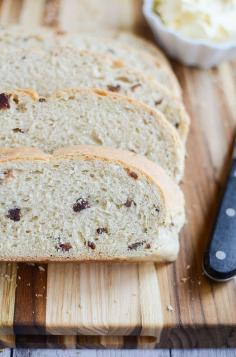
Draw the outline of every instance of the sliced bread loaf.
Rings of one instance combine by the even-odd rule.
[[[129,45],[118,39],[114,39],[108,34],[84,34],[68,33],[68,34],[57,36],[57,41],[60,46],[69,45],[82,50],[89,50],[103,54],[110,53],[113,57],[121,59],[130,66],[144,72],[148,76],[164,86],[174,94],[179,97],[181,97],[181,91],[180,86],[172,70],[168,66],[164,65],[162,57],[158,56],[154,56],[142,49],[138,49]]]
[[[172,68],[167,58],[157,45],[154,45],[151,41],[147,40],[142,37],[138,36],[131,32],[123,31],[117,31],[111,30],[108,31],[104,30],[100,30],[95,33],[94,31],[87,31],[71,32],[60,30],[55,31],[50,28],[46,27],[37,27],[33,29],[29,29],[22,26],[14,25],[9,26],[0,26],[0,43],[5,44],[9,46],[14,46],[17,44],[16,41],[22,41],[23,38],[24,45],[22,42],[23,47],[28,47],[32,45],[40,46],[40,42],[46,41],[46,44],[50,46],[50,42],[55,36],[57,37],[71,35],[76,37],[81,36],[92,35],[97,36],[100,38],[106,38],[110,41],[111,39],[116,41],[118,45],[128,45],[131,49],[148,52],[150,55],[154,56],[161,65],[170,69]],[[4,46],[2,49],[4,50]]]
[[[85,144],[109,146],[129,150],[143,155],[154,161],[167,170],[168,174],[178,181],[183,177],[184,167],[184,150],[183,145],[176,131],[166,120],[162,114],[135,100],[106,91],[87,89],[71,90],[58,92],[47,98],[40,98],[36,93],[20,91],[0,94],[0,119],[3,124],[0,135],[0,147],[15,147],[24,146],[37,147],[47,152],[51,152],[62,146]],[[5,99],[5,105],[1,106]]]
[[[177,80],[172,70],[163,63],[162,57],[158,56],[154,56],[143,50],[140,50],[135,47],[130,46],[119,39],[114,39],[108,32],[96,33],[81,32],[77,33],[55,32],[39,28],[33,32],[27,31],[19,27],[0,28],[0,40],[3,44],[3,51],[7,51],[13,47],[18,47],[23,48],[26,50],[33,46],[50,49],[56,45],[61,46],[71,46],[83,50],[89,50],[103,54],[107,53],[111,55],[115,58],[121,59],[129,65],[142,71],[163,85],[177,96],[181,96],[181,90]]]
[[[183,141],[185,140],[188,132],[189,122],[188,116],[180,100],[174,96],[162,86],[153,81],[137,70],[126,65],[121,61],[116,60],[108,55],[100,55],[96,53],[87,51],[82,51],[69,47],[57,47],[52,50],[33,48],[26,50],[19,48],[13,48],[6,52],[0,52],[0,92],[3,92],[19,88],[31,88],[37,91],[42,95],[49,95],[56,90],[68,88],[87,87],[93,87],[123,94],[143,102],[162,112],[170,123],[176,127]]]
[[[155,45],[150,41],[142,37],[138,36],[131,32],[123,31],[114,31],[109,33],[111,35],[113,39],[121,41],[126,44],[127,44],[133,48],[135,48],[139,50],[143,50],[156,57],[167,67],[171,68],[171,66],[167,58],[164,54],[156,44]]]
[[[176,258],[178,251],[178,233],[184,223],[184,203],[183,196],[179,188],[165,173],[162,169],[150,161],[131,153],[104,147],[84,146],[58,150],[53,155],[45,154],[37,149],[0,149],[0,160],[0,261],[71,261],[97,260],[158,261],[162,260],[171,261]]]

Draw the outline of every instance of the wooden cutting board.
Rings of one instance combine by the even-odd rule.
[[[231,151],[236,120],[236,63],[223,64],[218,68],[208,71],[189,69],[173,62],[173,66],[182,86],[185,103],[192,120],[186,164],[186,173],[183,185],[186,199],[188,221],[181,235],[181,246],[180,255],[176,263],[167,265],[141,264],[51,264],[47,265],[7,264],[0,264],[0,339],[2,346],[59,347],[108,347],[112,348],[131,347],[205,347],[236,346],[236,280],[223,284],[210,283],[202,274],[202,256],[210,235],[221,190],[225,181]],[[32,27],[41,24],[75,30],[85,26],[95,30],[99,27],[119,27],[138,32],[146,37],[150,35],[141,15],[141,0],[0,0],[0,24],[20,23]]]

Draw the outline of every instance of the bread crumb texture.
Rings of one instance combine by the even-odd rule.
[[[101,54],[91,51],[85,51],[70,47],[62,47],[58,46],[49,49],[34,47],[27,49],[16,47],[0,53],[0,92],[5,92],[13,89],[24,88],[31,88],[39,92],[42,97],[49,95],[57,90],[82,87],[85,88],[94,88],[108,90],[136,99],[163,113],[168,121],[177,129],[181,138],[185,141],[188,132],[189,122],[188,116],[180,98],[174,95],[161,84],[152,77],[147,76],[141,71],[121,61],[116,60],[107,54]]]
[[[2,161],[0,165],[0,259],[5,260],[32,260],[39,261],[62,260],[103,260],[116,259],[139,260],[175,260],[178,250],[178,233],[183,223],[183,206],[173,215],[168,212],[164,193],[160,187],[137,169],[135,171],[137,178],[128,175],[127,168],[115,161],[90,158],[86,155],[79,158],[64,158],[48,156],[48,160],[20,160]]]
[[[25,92],[21,91],[9,93],[1,93],[0,98],[0,119],[4,124],[1,129],[0,136],[0,147],[17,147],[22,146],[37,147],[47,152],[51,152],[62,146],[86,144],[108,146],[128,150],[142,155],[159,164],[178,182],[183,176],[184,168],[184,148],[175,129],[166,121],[163,115],[136,101],[106,92],[87,89],[71,90],[58,92],[47,98],[42,98],[34,92]]]

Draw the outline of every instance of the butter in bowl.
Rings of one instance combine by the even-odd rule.
[[[236,58],[236,0],[145,0],[143,7],[144,14],[154,34],[155,38],[167,53],[170,57],[174,58],[187,65],[194,66],[207,69],[217,65],[223,61]]]

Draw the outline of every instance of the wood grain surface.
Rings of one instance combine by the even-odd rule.
[[[223,285],[210,282],[203,276],[201,266],[203,253],[210,236],[221,191],[225,183],[235,130],[236,116],[236,63],[225,63],[217,68],[207,71],[188,68],[173,62],[173,66],[183,89],[183,97],[192,122],[187,150],[186,173],[182,186],[185,193],[188,221],[181,235],[181,244],[180,255],[176,263],[162,266],[153,264],[141,265],[67,264],[69,265],[51,264],[47,266],[4,264],[0,266],[0,317],[0,339],[2,346],[41,347],[63,347],[150,348],[156,346],[166,348],[236,346],[236,280]],[[84,26],[94,30],[100,27],[118,27],[137,32],[146,37],[151,36],[141,16],[141,1],[135,0],[110,1],[102,0],[20,0],[0,0],[0,24],[9,24],[20,23],[31,28],[41,24],[68,29],[78,30]],[[147,336],[154,336],[156,338],[136,337],[140,335]]]
[[[133,351],[129,350],[124,351],[118,350],[119,351],[109,350],[104,351],[98,350],[85,350],[81,351],[75,350],[60,350],[24,349],[14,349],[16,350],[5,349],[0,355],[2,357],[42,357],[46,356],[51,357],[112,357],[236,357],[236,349],[217,349],[219,350],[213,349],[185,350],[154,350],[156,351],[137,350]]]
[[[207,349],[198,350],[172,350],[171,353],[171,357],[214,357],[235,357],[236,355],[236,350],[234,349],[217,349],[219,350],[213,349],[215,350]]]
[[[43,357],[47,355],[44,353],[47,353],[49,357],[55,356],[58,357],[64,357],[62,356],[71,357],[78,357],[78,351],[73,350],[69,351],[61,351],[63,350],[52,351],[46,350],[48,351],[36,350],[31,351],[23,350],[18,350],[14,351],[13,357]],[[121,352],[113,351],[92,351],[86,350],[88,351],[83,351],[79,352],[79,357],[145,357],[145,352],[143,351],[119,351]],[[148,351],[148,356],[151,357],[170,357],[170,354],[168,350],[161,350],[159,351]],[[7,356],[2,356],[5,357],[9,357]]]

